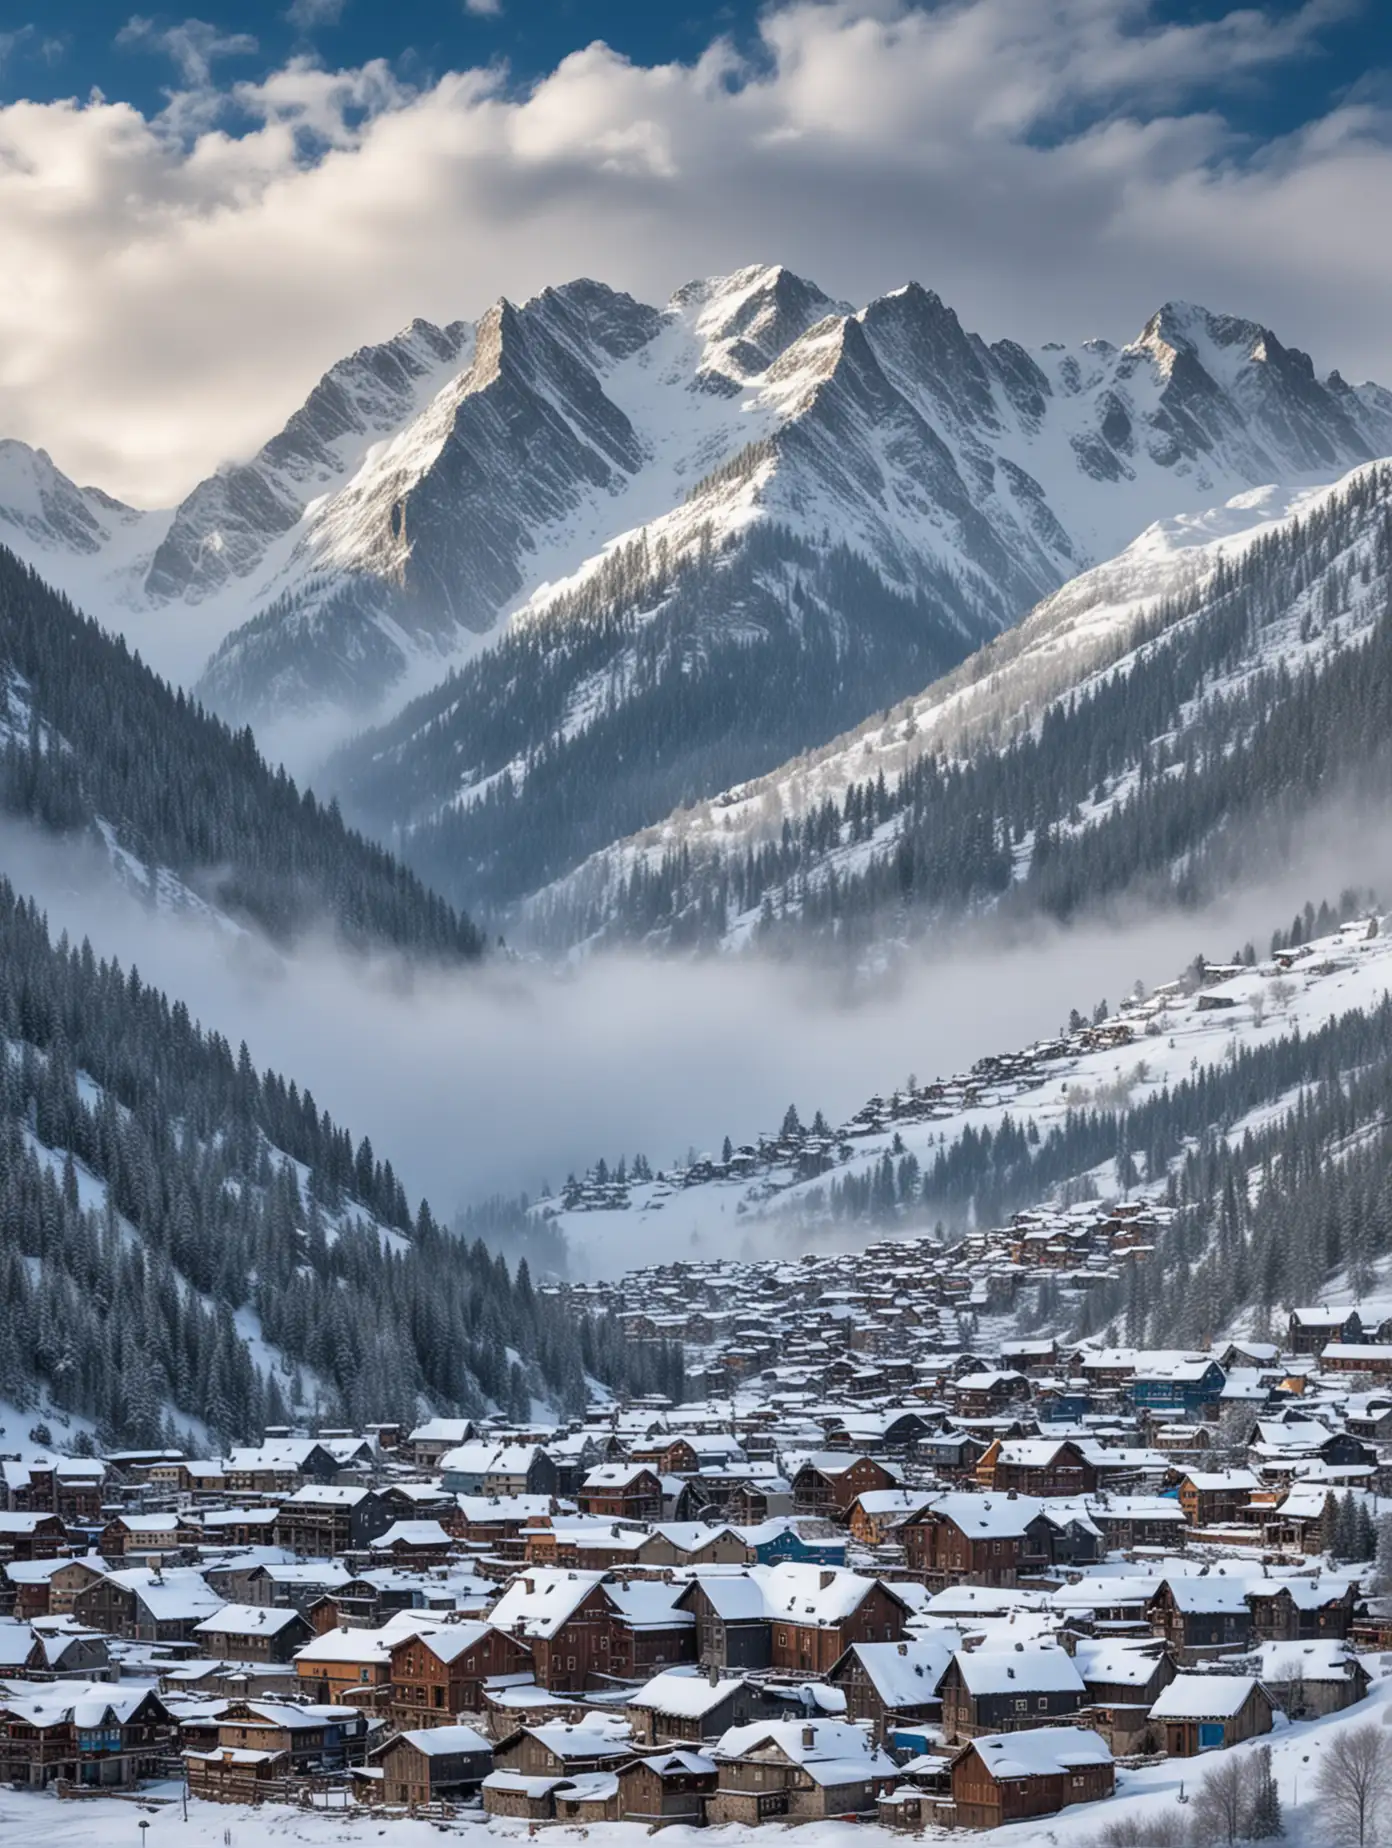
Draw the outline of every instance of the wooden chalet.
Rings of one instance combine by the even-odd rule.
[[[409,1809],[444,1801],[456,1801],[476,1792],[493,1769],[494,1758],[492,1741],[469,1725],[448,1724],[419,1730],[402,1731],[389,1741],[380,1755],[383,1801],[390,1805],[403,1805]]]
[[[907,1571],[934,1589],[956,1582],[1007,1587],[1016,1585],[1021,1577],[1046,1569],[1052,1560],[1052,1529],[1036,1502],[1012,1495],[983,1495],[955,1492],[938,1498],[896,1530],[904,1548]]]
[[[957,1651],[943,1673],[939,1687],[944,1731],[950,1742],[1042,1726],[1050,1726],[1077,1713],[1086,1702],[1086,1688],[1072,1656],[1058,1644],[993,1644]]]
[[[525,1642],[488,1622],[467,1622],[422,1628],[420,1632],[407,1635],[389,1648],[389,1672],[394,1722],[403,1729],[448,1725],[458,1714],[483,1712],[483,1685],[498,1678],[532,1674],[533,1652]]]
[[[950,1762],[951,1821],[959,1828],[990,1829],[1054,1814],[1077,1803],[1098,1801],[1114,1793],[1115,1774],[1111,1751],[1098,1732],[1074,1727],[1046,1727],[972,1739]]]
[[[995,1440],[982,1455],[974,1473],[985,1490],[1000,1493],[1012,1492],[1039,1497],[1074,1497],[1095,1492],[1098,1485],[1098,1468],[1075,1441],[1044,1438]]]

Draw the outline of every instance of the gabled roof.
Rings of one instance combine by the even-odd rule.
[[[277,1634],[290,1625],[301,1620],[299,1612],[292,1607],[236,1605],[228,1604],[194,1627],[193,1635],[233,1635],[245,1637]]]
[[[723,1677],[713,1681],[697,1671],[677,1668],[661,1672],[628,1697],[627,1705],[684,1718],[699,1718],[715,1709],[748,1684],[743,1676]]]
[[[460,1754],[492,1756],[493,1746],[492,1741],[472,1727],[465,1725],[452,1725],[404,1732],[398,1736],[426,1756],[446,1756]]]
[[[1164,1720],[1226,1720],[1236,1715],[1254,1691],[1262,1686],[1255,1676],[1224,1674],[1189,1674],[1181,1673],[1162,1691],[1150,1709],[1150,1718]]]
[[[960,1644],[961,1634],[956,1629],[945,1628],[927,1636],[904,1641],[854,1644],[847,1654],[859,1663],[883,1705],[890,1711],[925,1704],[937,1696],[939,1685]]]
[[[1002,1780],[1057,1776],[1062,1772],[1112,1764],[1112,1754],[1101,1735],[1092,1730],[1069,1727],[1046,1727],[980,1737],[961,1749],[958,1759],[974,1751],[993,1779]]]
[[[489,1614],[496,1628],[519,1631],[525,1637],[548,1638],[554,1636],[594,1587],[602,1583],[605,1575],[598,1571],[570,1571],[551,1569],[537,1569],[515,1577]]]
[[[1028,1647],[1019,1643],[1012,1645],[987,1645],[971,1650],[959,1650],[952,1659],[967,1691],[974,1697],[1008,1694],[1084,1693],[1084,1682],[1073,1659],[1061,1646],[1037,1642]]]

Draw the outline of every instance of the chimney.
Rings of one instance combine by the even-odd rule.
[[[717,1663],[711,1662],[708,1672],[708,1677],[709,1685],[713,1687],[717,1686],[721,1680],[720,1670]]]
[[[828,1589],[835,1581],[838,1573],[833,1569],[824,1569],[819,1573],[820,1589]]]
[[[816,1739],[816,1730],[814,1725],[808,1724],[802,1728],[802,1743],[804,1748],[810,1750],[815,1747]]]

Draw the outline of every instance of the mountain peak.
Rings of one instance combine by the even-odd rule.
[[[820,288],[782,265],[749,265],[729,275],[689,283],[672,297],[671,309],[693,316],[694,331],[703,344],[702,382],[720,382],[722,389],[736,389],[768,369],[797,339],[837,306]]]

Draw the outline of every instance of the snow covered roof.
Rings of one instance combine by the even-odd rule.
[[[767,1567],[755,1566],[750,1573],[762,1583],[766,1608],[771,1618],[785,1617],[802,1626],[832,1625],[843,1621],[856,1611],[879,1581],[848,1570],[790,1561]]]
[[[945,1629],[927,1636],[899,1642],[860,1643],[853,1646],[851,1652],[859,1662],[883,1704],[890,1710],[922,1705],[936,1696],[939,1684],[960,1642],[960,1631]]]
[[[301,1662],[351,1663],[367,1666],[386,1666],[390,1660],[389,1647],[379,1631],[339,1627],[315,1637],[295,1652],[294,1661]]]
[[[1150,1709],[1150,1718],[1164,1720],[1228,1719],[1236,1715],[1259,1683],[1255,1676],[1228,1674],[1192,1674],[1180,1673],[1160,1694]]]
[[[452,1725],[404,1732],[398,1736],[427,1756],[443,1756],[459,1754],[486,1754],[491,1757],[493,1748],[492,1741],[472,1727],[465,1725]]]
[[[1247,1584],[1241,1579],[1215,1576],[1167,1576],[1164,1581],[1178,1610],[1187,1614],[1210,1614],[1235,1613],[1247,1610]]]
[[[1347,1682],[1358,1665],[1358,1658],[1344,1639],[1329,1638],[1294,1641],[1267,1641],[1256,1650],[1262,1683],[1278,1684],[1297,1678],[1318,1682]]]
[[[552,1510],[552,1497],[542,1494],[521,1494],[501,1496],[476,1496],[460,1492],[456,1497],[457,1505],[467,1521],[473,1524],[484,1524],[502,1521],[514,1521],[520,1524],[532,1519],[549,1515]]]
[[[601,1583],[605,1575],[598,1571],[570,1571],[551,1569],[536,1569],[514,1578],[489,1615],[497,1628],[515,1631],[519,1629],[524,1636],[551,1637],[563,1625],[593,1587]]]
[[[404,1520],[395,1523],[371,1543],[375,1549],[385,1549],[397,1545],[437,1548],[441,1547],[450,1548],[454,1543],[452,1538],[437,1520]]]
[[[435,1417],[414,1428],[409,1435],[409,1442],[447,1442],[457,1446],[464,1444],[468,1439],[473,1428],[472,1421],[468,1419]]]
[[[571,1724],[560,1722],[526,1727],[526,1733],[561,1759],[603,1757],[619,1759],[632,1756],[633,1744],[629,1731],[623,1723],[592,1714],[583,1722]]]
[[[0,1709],[43,1731],[56,1725],[72,1724],[85,1730],[96,1730],[112,1720],[119,1724],[126,1724],[143,1702],[155,1692],[149,1685],[135,1683],[89,1684],[56,1682],[18,1696],[0,1698]]]
[[[473,1621],[434,1625],[423,1622],[410,1626],[409,1631],[403,1626],[402,1641],[407,1633],[418,1637],[441,1662],[448,1664],[458,1659],[493,1631],[495,1626],[486,1622]]]
[[[1233,1469],[1225,1471],[1211,1472],[1187,1471],[1183,1480],[1201,1492],[1230,1490],[1237,1491],[1250,1491],[1261,1486],[1260,1480],[1251,1470]]]
[[[190,1568],[160,1570],[141,1567],[121,1569],[108,1574],[110,1580],[134,1592],[156,1621],[169,1622],[209,1616],[223,1606],[224,1600],[210,1588],[199,1572]]]
[[[975,1697],[1020,1692],[1040,1693],[1069,1692],[1084,1693],[1084,1682],[1073,1659],[1061,1646],[1038,1642],[1026,1648],[1024,1642],[1011,1645],[988,1644],[976,1649],[958,1651],[953,1660],[967,1690]]]
[[[1076,1648],[1075,1663],[1085,1682],[1091,1684],[1143,1687],[1149,1682],[1162,1658],[1162,1653],[1157,1644],[1148,1640],[1119,1638],[1081,1639]]]
[[[24,1666],[35,1647],[36,1636],[29,1624],[5,1620],[0,1622],[0,1669]]]
[[[994,1779],[1050,1777],[1089,1766],[1104,1766],[1112,1763],[1112,1754],[1104,1739],[1095,1731],[1070,1727],[1046,1727],[979,1737],[962,1751],[974,1751]]]
[[[713,1758],[727,1761],[745,1757],[765,1746],[774,1745],[790,1760],[812,1773],[818,1764],[846,1770],[845,1782],[894,1771],[893,1761],[873,1746],[866,1732],[853,1723],[833,1720],[801,1720],[793,1721],[757,1722],[728,1729],[713,1749]],[[823,1774],[817,1781],[831,1783],[844,1780]]]
[[[257,1635],[275,1635],[299,1619],[299,1614],[293,1607],[255,1606],[227,1604],[212,1616],[194,1627],[194,1634],[250,1636]]]
[[[321,1484],[316,1483],[307,1485],[295,1491],[286,1498],[285,1506],[355,1507],[374,1492],[362,1486]]]
[[[654,1472],[649,1465],[640,1463],[615,1463],[593,1467],[583,1479],[583,1489],[588,1490],[631,1487],[641,1479],[653,1476]]]
[[[743,1677],[729,1677],[711,1681],[707,1675],[695,1671],[678,1668],[661,1672],[628,1697],[628,1705],[683,1718],[700,1718],[720,1705],[746,1683]]]
[[[1022,1495],[955,1492],[933,1498],[929,1503],[927,1512],[951,1522],[964,1533],[974,1538],[1015,1538],[1023,1535],[1042,1510],[1043,1504],[1038,1498]]]

